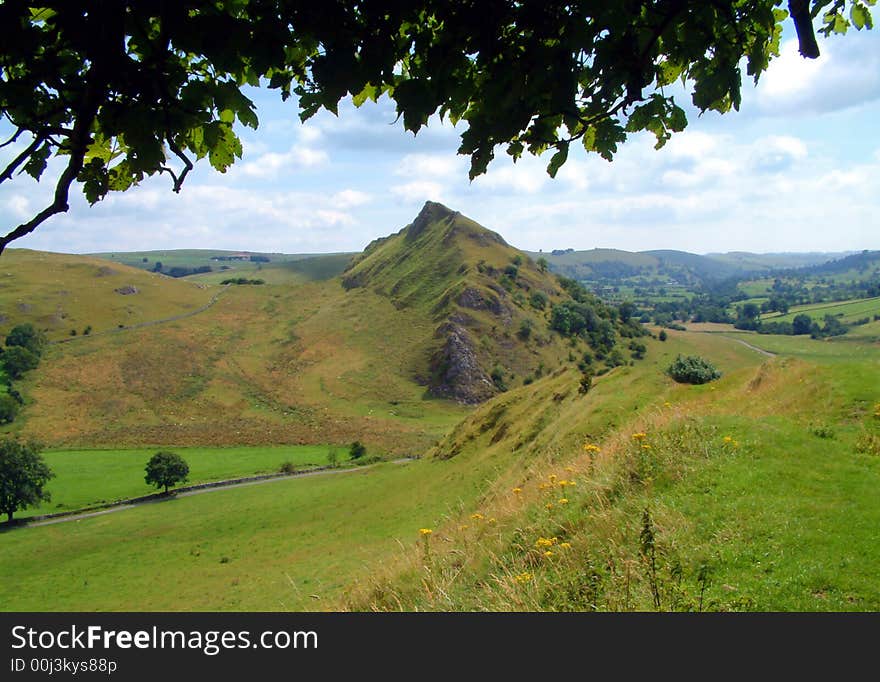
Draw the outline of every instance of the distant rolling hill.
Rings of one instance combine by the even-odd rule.
[[[599,248],[577,251],[572,249],[556,250],[549,252],[528,252],[532,258],[545,258],[553,271],[568,277],[584,281],[619,282],[629,278],[661,278],[684,285],[693,285],[710,281],[764,274],[784,268],[809,266],[824,263],[832,259],[844,257],[848,253],[782,253],[756,254],[740,252],[701,255],[675,250],[653,250],[638,252]]]

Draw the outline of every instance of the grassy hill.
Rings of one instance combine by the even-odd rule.
[[[96,258],[34,251],[23,249],[9,249],[0,261],[0,335],[4,336],[14,325],[28,322],[45,331],[50,340],[70,338],[73,330],[80,336],[87,327],[94,333],[188,313],[207,304],[216,291],[196,283],[176,280],[120,264],[109,264],[104,260]]]
[[[476,404],[515,384],[557,366],[571,352],[560,336],[547,329],[552,306],[570,298],[553,275],[541,270],[528,256],[508,245],[501,236],[438,203],[428,202],[413,222],[392,236],[372,242],[344,273],[342,283],[348,290],[369,290],[390,300],[397,309],[416,313],[432,323],[434,331],[413,371],[419,381],[426,384],[431,394]]]

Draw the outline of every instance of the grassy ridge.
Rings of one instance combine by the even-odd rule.
[[[349,608],[472,610],[652,610],[785,610],[877,610],[880,606],[875,567],[880,554],[872,536],[880,517],[873,493],[880,481],[880,421],[877,416],[880,353],[869,345],[749,335],[749,341],[786,354],[759,364],[726,366],[725,378],[708,386],[649,388],[651,379],[643,376],[630,388],[659,401],[617,424],[598,421],[588,406],[595,399],[605,409],[621,398],[592,393],[569,406],[562,375],[543,382],[517,406],[510,395],[505,409],[489,404],[439,446],[438,456],[465,458],[484,448],[528,448],[534,464],[526,475],[500,479],[491,504],[469,510],[431,536],[434,553],[404,553],[379,587],[345,602]],[[677,342],[695,341],[715,361],[723,337],[695,334],[678,337]],[[557,406],[528,426],[535,404]],[[584,452],[584,442],[597,449]]]

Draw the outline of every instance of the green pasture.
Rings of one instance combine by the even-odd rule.
[[[157,450],[169,450],[181,455],[190,467],[189,483],[196,484],[245,476],[278,472],[283,463],[289,462],[298,467],[304,467],[327,465],[329,451],[336,450],[340,464],[348,461],[348,446],[287,445],[213,448],[161,448],[70,450],[51,450],[43,453],[44,459],[55,475],[46,488],[52,495],[51,501],[40,506],[15,513],[17,518],[70,510],[146,495],[157,490],[144,482],[146,463]]]

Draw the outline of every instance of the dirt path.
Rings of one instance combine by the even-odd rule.
[[[723,337],[737,342],[749,348],[750,349],[768,357],[775,357],[777,354],[755,346],[743,340],[726,336]]]
[[[24,520],[18,527],[34,527],[50,525],[96,517],[146,505],[159,503],[169,500],[235,488],[251,486],[269,483],[277,481],[325,475],[344,474],[369,470],[382,463],[401,464],[412,462],[413,458],[402,458],[363,466],[340,469],[324,469],[315,471],[296,473],[288,475],[241,482],[240,479],[234,479],[228,483],[223,481],[214,482],[208,487],[191,490],[185,490],[168,497],[158,497],[153,499],[129,503],[123,502],[116,506],[104,509],[56,518],[30,522]]]
[[[210,299],[208,303],[194,310],[174,316],[134,324],[114,329],[106,330],[50,342],[50,344],[62,344],[69,343],[84,339],[102,335],[121,333],[156,325],[180,320],[195,316],[208,310],[217,302],[220,297],[231,285],[227,284]]]

